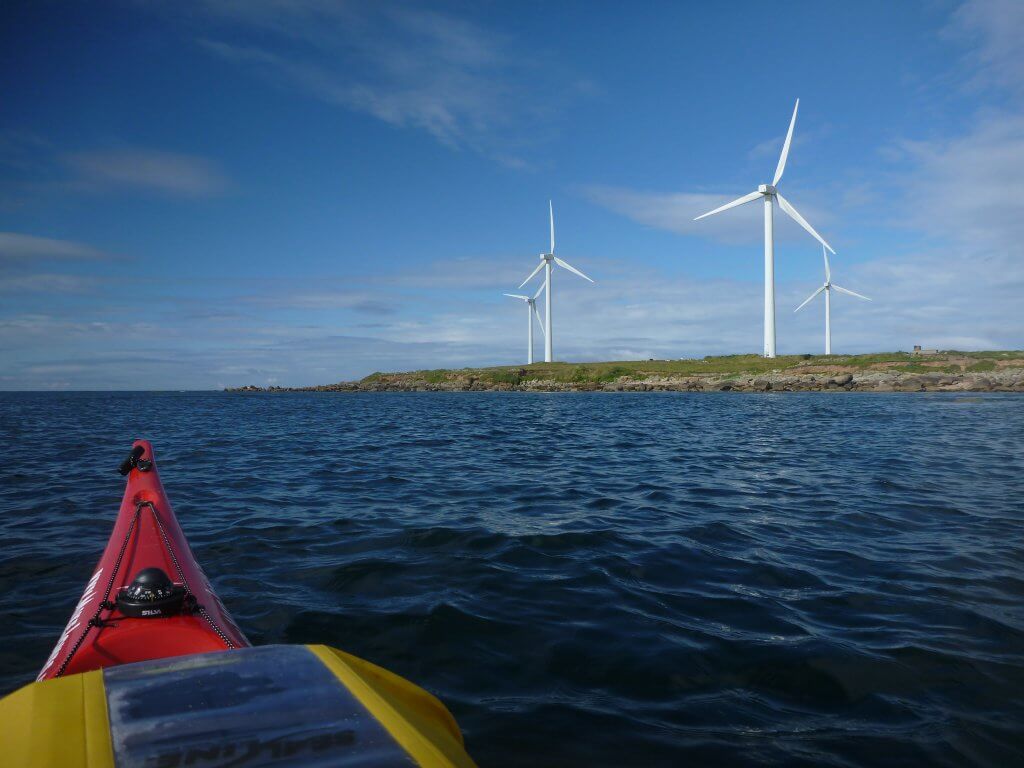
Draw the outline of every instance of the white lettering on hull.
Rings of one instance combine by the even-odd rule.
[[[64,647],[72,633],[80,626],[82,614],[85,608],[94,598],[97,585],[102,573],[103,569],[99,568],[91,578],[67,625],[41,671],[37,677],[37,681],[41,680],[56,660],[59,654]]]

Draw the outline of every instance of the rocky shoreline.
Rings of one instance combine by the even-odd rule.
[[[881,370],[839,371],[807,373],[784,372],[752,375],[676,375],[636,377],[624,376],[605,382],[583,381],[577,382],[528,377],[530,372],[523,368],[509,381],[490,381],[478,375],[454,371],[439,382],[415,373],[379,374],[360,381],[297,388],[248,386],[236,388],[226,388],[227,392],[454,392],[477,391],[566,392],[647,392],[670,391],[701,392],[811,392],[815,391],[898,392],[1024,392],[1024,368],[1008,367],[981,373],[910,373]]]

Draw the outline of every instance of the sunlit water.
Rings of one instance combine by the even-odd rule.
[[[481,766],[870,765],[1020,765],[1024,754],[1024,396],[800,394],[785,395],[627,394],[0,394],[0,689],[5,692],[33,678],[54,644],[106,541],[124,484],[114,470],[136,436],[153,440],[165,487],[201,564],[252,642],[328,643],[378,663],[435,692],[455,714]]]

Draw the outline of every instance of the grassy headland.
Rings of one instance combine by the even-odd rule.
[[[397,373],[374,373],[359,381],[297,388],[273,388],[269,391],[458,391],[491,390],[554,391],[648,391],[652,390],[743,391],[845,389],[880,391],[950,390],[955,391],[1024,391],[1024,351],[997,351],[975,352],[945,351],[923,355],[901,352],[855,355],[791,355],[768,359],[755,355],[710,356],[699,359],[555,363],[474,368],[425,370]],[[263,391],[263,388],[250,386],[231,391]]]

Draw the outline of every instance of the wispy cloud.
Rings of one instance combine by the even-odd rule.
[[[86,259],[91,260],[108,258],[104,253],[90,246],[72,241],[41,237],[11,232],[0,232],[0,263],[24,260],[38,261],[43,260],[77,260]]]
[[[60,381],[71,387],[206,387],[251,383],[312,384],[360,377],[372,371],[514,363],[523,360],[525,338],[521,304],[497,296],[507,286],[493,277],[493,298],[468,286],[438,302],[432,288],[382,284],[350,292],[328,290],[308,306],[301,306],[301,292],[264,297],[226,293],[202,302],[165,296],[134,305],[133,300],[60,314],[19,314],[0,321],[0,349],[8,361],[0,387],[45,387]],[[835,258],[833,268],[838,282],[874,298],[871,304],[837,296],[833,306],[834,345],[839,352],[877,351],[882,338],[885,347],[909,349],[915,343],[946,348],[1012,348],[1023,330],[1016,310],[1024,284],[1024,266],[1013,256],[952,260],[945,254],[925,253],[854,264]],[[558,285],[556,355],[561,360],[641,359],[752,351],[760,349],[762,289],[759,280],[697,279],[634,266],[596,284],[565,280]],[[812,305],[796,316],[791,312],[818,283],[821,263],[809,253],[807,279],[777,284],[780,352],[820,351],[822,330],[821,304]],[[367,324],[359,301],[391,309]],[[181,311],[191,305],[217,309],[215,315]],[[149,317],[153,322],[123,324],[125,315]]]
[[[308,384],[358,377],[376,370],[517,363],[525,358],[522,305],[499,296],[526,276],[545,238],[541,221],[536,248],[410,265],[360,261],[357,275],[290,274],[288,278],[224,280],[160,280],[158,291],[125,290],[125,281],[157,280],[129,267],[105,278],[101,250],[77,242],[11,232],[0,233],[0,277],[4,298],[0,321],[0,387],[202,387],[250,383]],[[868,226],[885,230],[873,243],[900,242],[899,254],[849,260],[841,242],[833,267],[837,282],[874,298],[871,304],[838,295],[833,305],[834,344],[842,353],[908,347],[1019,347],[1024,336],[1024,267],[1019,246],[1024,232],[1018,201],[1024,170],[1024,122],[1005,99],[988,99],[989,110],[926,126],[921,136],[891,140],[867,183],[856,173],[826,189],[794,189],[789,197],[828,238],[845,225],[849,234]],[[297,0],[208,0],[194,32],[210,55],[294,92],[460,148],[474,148],[516,167],[518,136],[559,115],[519,89],[535,79],[516,41],[441,12],[403,5]],[[701,279],[658,267],[658,259],[625,264],[570,256],[572,262],[599,280],[596,286],[567,276],[556,283],[556,357],[565,360],[628,359],[758,351],[761,344],[762,288],[758,269],[736,273],[741,279]],[[142,148],[63,150],[24,134],[0,145],[0,163],[63,191],[135,191],[194,198],[225,192],[225,174],[205,158]],[[690,236],[760,247],[763,211],[757,202],[697,223],[692,219],[771,178],[791,103],[770,140],[750,151],[759,171],[746,187],[659,189],[593,185],[577,188],[589,201],[645,226],[676,233],[682,250]],[[968,50],[956,82],[1006,95],[1024,81],[1017,46],[1021,4],[969,2],[956,11],[946,31]],[[780,239],[797,239],[810,247],[791,250],[793,263],[805,265],[806,280],[778,279],[777,290],[780,352],[820,351],[824,310],[819,302],[794,315],[791,311],[820,283],[821,257],[806,234],[780,213],[776,219]],[[53,301],[39,301],[39,291],[64,294]],[[36,157],[47,159],[42,174],[30,167]]]
[[[46,138],[25,132],[0,132],[0,169],[8,170],[0,178],[0,206],[18,210],[29,204],[48,201],[57,196],[81,194],[146,193],[169,197],[204,198],[221,195],[231,190],[232,183],[215,161],[195,154],[179,153],[148,147],[117,147],[70,149],[60,150]]]
[[[345,290],[335,290],[323,288],[313,291],[307,289],[281,290],[279,285],[277,290],[267,294],[247,296],[240,301],[274,309],[307,310],[334,310],[343,309],[378,316],[395,314],[396,305],[365,291]]]
[[[1017,0],[967,0],[956,9],[944,31],[947,38],[963,43],[967,48],[966,58],[970,69],[969,84],[974,87],[1006,87],[1024,94],[1024,58],[1021,54],[1021,41],[1024,37],[1024,4]]]
[[[110,189],[139,189],[187,197],[207,197],[223,193],[228,187],[227,179],[214,163],[199,156],[146,149],[110,149],[79,152],[65,155],[61,159],[74,172],[76,181],[91,188]]]
[[[48,294],[56,293],[65,294],[81,293],[92,288],[97,284],[98,280],[92,277],[79,275],[54,273],[38,273],[25,275],[5,276],[0,281],[0,292],[7,294],[43,293]]]
[[[20,171],[31,171],[36,164],[36,158],[40,151],[47,151],[51,148],[49,142],[41,136],[32,132],[21,130],[8,130],[0,134],[0,165]]]
[[[901,193],[904,222],[927,235],[968,247],[972,253],[991,248],[1019,253],[1024,234],[1021,195],[1024,183],[1024,116],[987,114],[967,133],[955,137],[925,141],[904,141],[897,144],[895,157],[900,168],[897,187]]]
[[[528,163],[516,155],[517,148],[533,142],[531,127],[558,111],[540,92],[523,90],[523,77],[543,53],[516,51],[513,41],[462,18],[414,5],[327,3],[300,0],[293,3],[261,2],[208,2],[202,5],[211,17],[240,23],[259,31],[258,42],[228,42],[209,34],[200,36],[199,44],[216,56],[248,68],[279,85],[351,110],[365,113],[393,126],[422,129],[447,146],[471,148],[488,154],[509,167],[523,167]],[[584,96],[590,85],[566,83],[561,95]],[[549,82],[564,79],[556,68],[549,69]]]
[[[754,189],[738,189],[730,193],[682,192],[657,193],[602,185],[590,185],[579,188],[583,195],[592,202],[644,225],[685,235],[693,235],[710,238],[727,244],[747,244],[763,240],[763,205],[757,200],[719,215],[696,221],[696,217],[730,201]],[[803,201],[803,197],[789,200],[813,226],[827,238],[830,236],[826,227],[833,219],[829,213]],[[776,236],[784,240],[810,237],[800,227],[778,211],[775,216]]]

